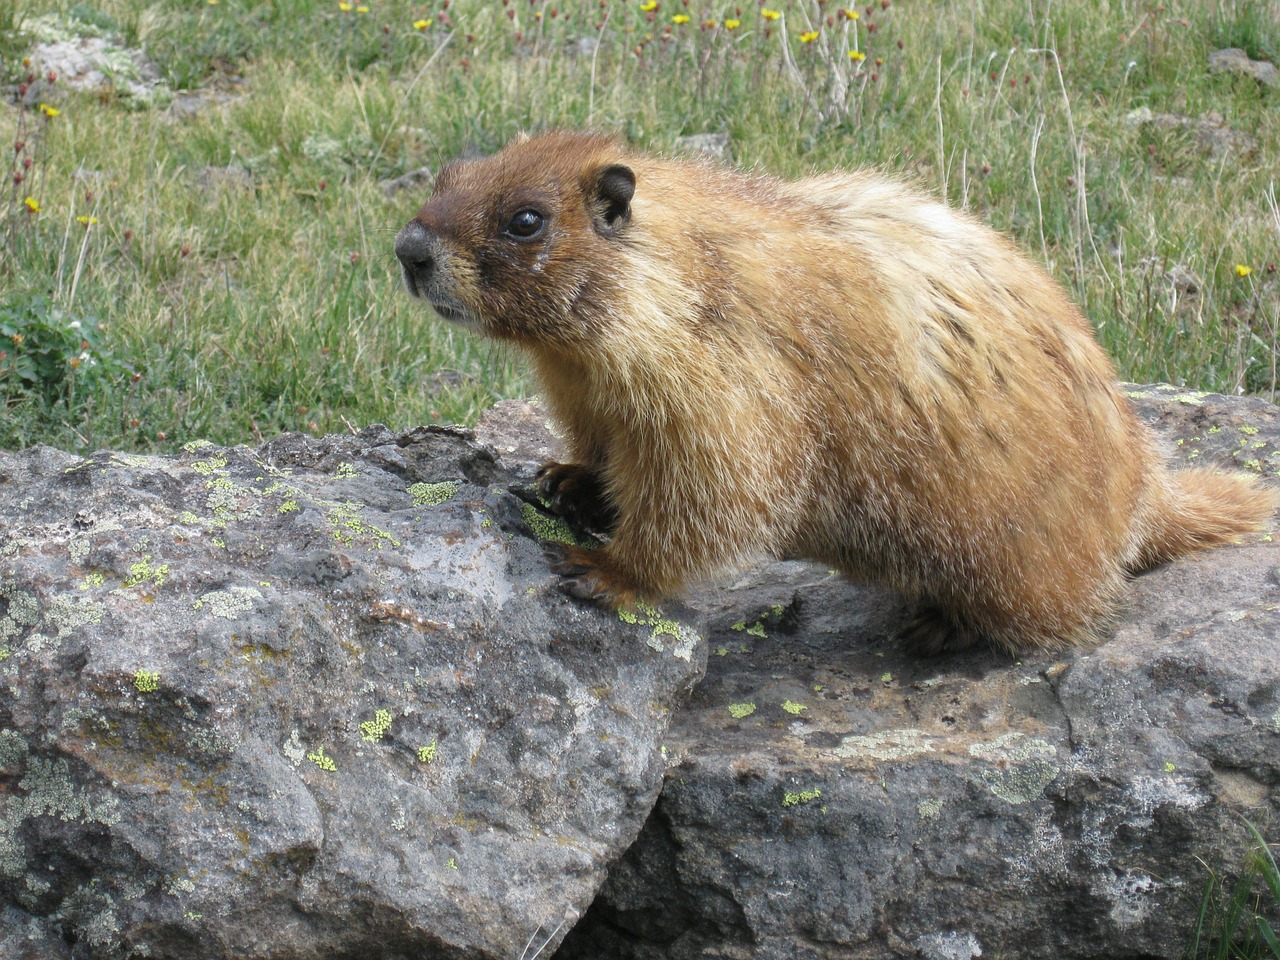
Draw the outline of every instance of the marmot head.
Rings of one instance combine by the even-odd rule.
[[[616,140],[591,134],[556,132],[519,138],[488,158],[454,162],[439,171],[431,198],[396,238],[395,248],[409,293],[428,302],[441,317],[499,338],[530,344],[572,344],[588,341],[608,319],[617,290],[636,180]]]

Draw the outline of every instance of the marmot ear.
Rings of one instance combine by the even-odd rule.
[[[631,203],[635,188],[635,175],[629,167],[619,164],[613,164],[602,169],[596,174],[594,188],[592,193],[593,221],[597,231],[608,234],[616,231],[628,222],[631,212]]]

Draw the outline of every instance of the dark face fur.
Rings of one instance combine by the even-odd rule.
[[[627,166],[614,162],[621,152],[612,141],[590,135],[555,133],[514,141],[493,157],[450,164],[439,172],[432,197],[397,237],[395,248],[409,293],[430,303],[443,318],[497,337],[532,344],[572,344],[590,338],[608,316],[615,273],[630,216],[636,178]]]

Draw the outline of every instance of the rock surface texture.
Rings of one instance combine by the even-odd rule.
[[[510,402],[490,413],[472,435],[449,429],[276,440],[256,451],[194,445],[183,457],[74,456],[43,448],[0,456],[0,960],[139,957],[494,958],[559,960],[960,958],[1181,958],[1209,866],[1229,874],[1238,865],[1246,816],[1274,840],[1280,805],[1280,549],[1265,535],[1139,577],[1109,642],[1064,658],[1015,661],[987,651],[925,662],[903,657],[886,639],[908,610],[900,597],[851,584],[823,568],[788,560],[698,589],[688,610],[619,618],[562,598],[540,555],[539,538],[572,535],[514,493],[558,447],[535,406]],[[1280,410],[1261,402],[1142,387],[1131,395],[1178,459],[1280,474]]]
[[[1246,816],[1275,840],[1280,800],[1280,549],[1265,535],[1150,572],[1136,580],[1111,641],[1059,660],[1040,657],[1017,662],[987,651],[927,662],[905,658],[884,639],[905,614],[896,596],[851,585],[813,565],[781,563],[694,599],[711,617],[709,672],[668,733],[668,779],[653,815],[557,958],[816,960],[820,958],[1182,958],[1210,867],[1230,872],[1239,866]],[[1142,387],[1131,393],[1143,416],[1167,439],[1173,458],[1280,474],[1278,411],[1267,403]]]
[[[0,457],[0,958],[519,958],[529,941],[553,949],[637,834],[655,801],[664,770],[660,749],[671,714],[702,671],[706,647],[688,623],[642,615],[624,620],[562,597],[541,556],[538,538],[565,532],[507,490],[513,479],[462,431],[432,428],[401,436],[373,427],[354,437],[282,437],[256,451],[195,445],[182,457],[73,456],[42,447]]]

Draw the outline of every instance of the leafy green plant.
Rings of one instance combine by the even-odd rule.
[[[77,389],[91,389],[104,380],[108,382],[126,372],[111,354],[103,351],[103,325],[93,318],[66,313],[43,295],[17,295],[0,302],[0,399],[7,407],[32,396],[50,406],[60,402],[74,404]]]

